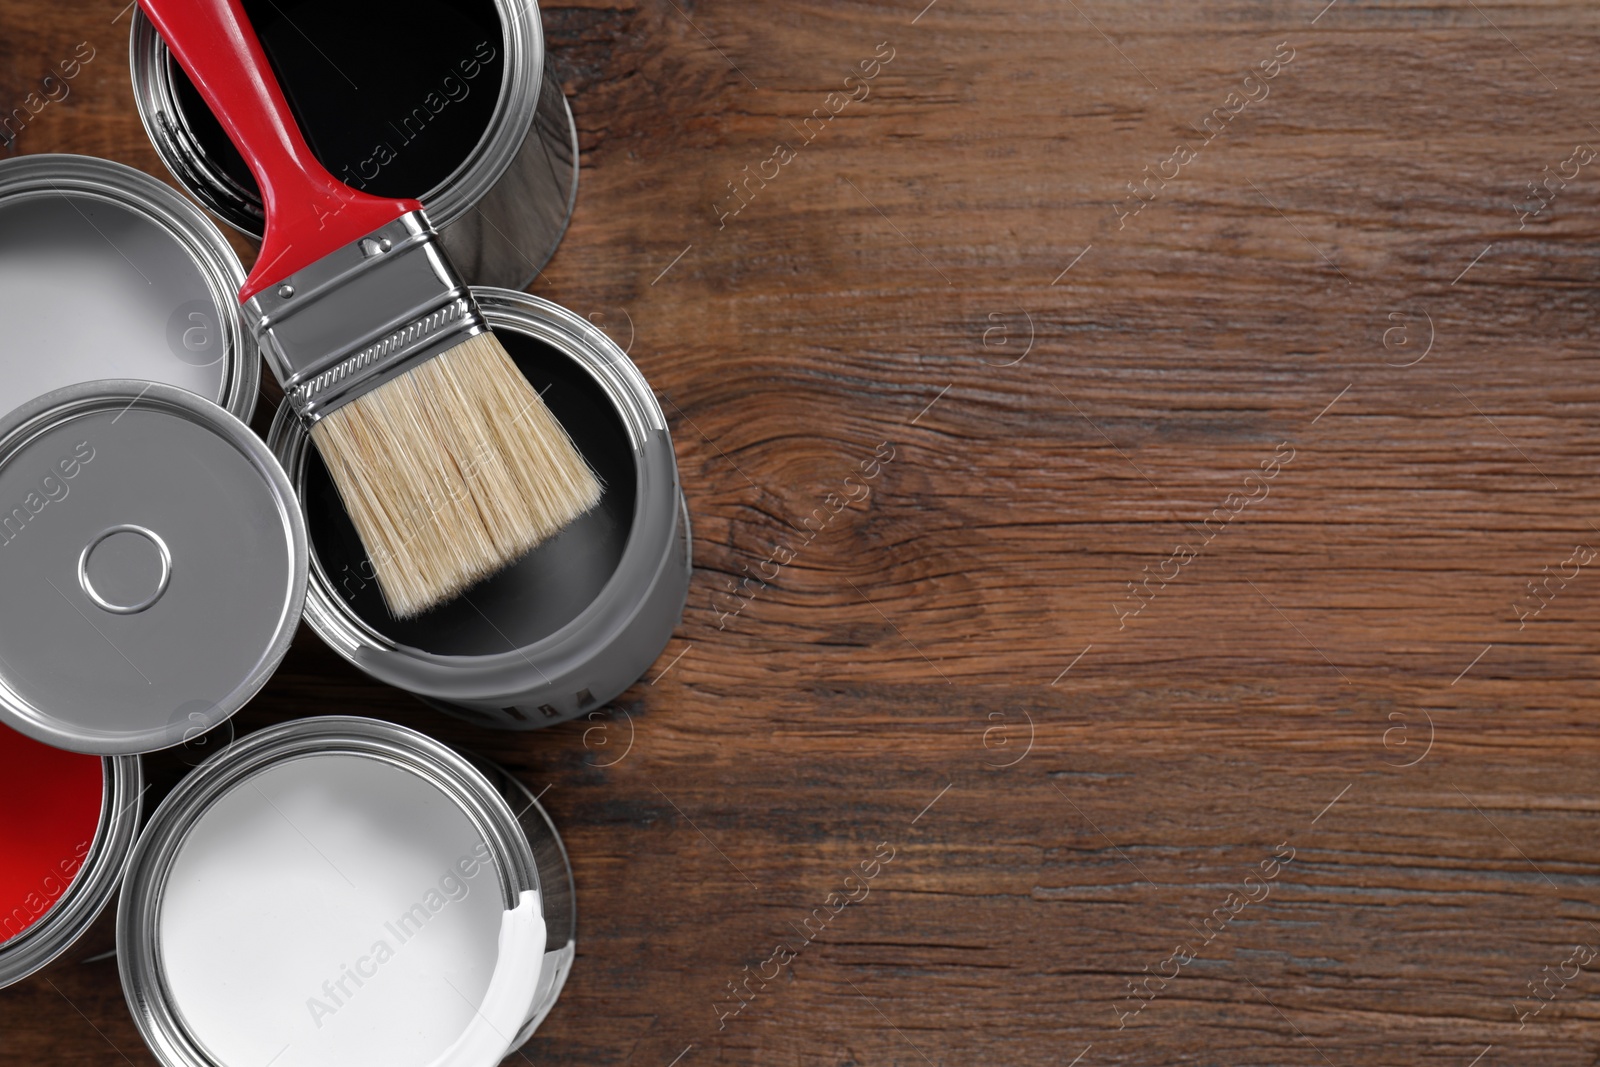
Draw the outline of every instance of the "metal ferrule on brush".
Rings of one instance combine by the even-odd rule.
[[[412,211],[258,293],[242,305],[242,315],[282,386],[291,409],[308,425],[423,362],[489,329],[468,289],[440,249],[437,234],[422,212]]]

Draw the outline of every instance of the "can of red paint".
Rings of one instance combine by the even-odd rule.
[[[135,839],[143,787],[137,757],[98,757],[60,751],[0,725],[0,988],[36,973],[67,950],[93,923],[119,885]]]

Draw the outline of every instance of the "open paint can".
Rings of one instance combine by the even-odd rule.
[[[377,1062],[390,1067],[493,1067],[524,1041],[558,995],[572,956],[572,883],[559,840],[542,816],[530,823],[516,814],[539,806],[519,787],[509,792],[452,749],[411,730],[368,719],[331,717],[298,720],[244,737],[199,766],[158,807],[137,844],[119,906],[116,941],[125,994],[137,1024],[158,1060],[167,1067],[338,1067]]]
[[[576,198],[578,157],[575,125],[558,83],[547,65],[538,4],[532,0],[409,0],[377,9],[354,0],[244,0],[243,4],[312,151],[329,171],[359,191],[422,200],[455,266],[470,283],[522,288],[531,282],[560,242]],[[131,67],[136,105],[158,154],[180,184],[228,224],[259,241],[264,217],[259,191],[247,167],[146,17],[136,9],[132,22]]]
[[[60,751],[0,725],[0,988],[17,982],[46,966],[69,948],[98,917],[120,881],[135,840],[143,788],[137,757],[97,757]]]
[[[251,417],[258,393],[260,366],[256,345],[239,325],[236,294],[245,277],[235,254],[205,215],[165,184],[121,164],[82,156],[38,154],[0,162],[0,382],[0,415],[55,388],[101,379],[142,379],[182,387],[219,405],[244,421]]]
[[[305,618],[341,656],[374,677],[409,691],[429,704],[483,725],[526,730],[573,718],[613,700],[636,681],[663,651],[683,612],[691,571],[690,527],[666,420],[646,381],[620,348],[592,323],[546,300],[506,290],[474,288],[474,294],[494,332],[605,484],[598,507],[507,569],[436,609],[402,622],[391,617],[382,599],[370,563],[302,423],[281,410],[268,439],[299,492],[310,537],[311,566]]]
[[[238,418],[186,389],[154,382],[108,380],[71,385],[26,402],[0,420],[0,601],[9,609],[0,613],[0,722],[49,746],[96,755],[129,755],[181,745],[225,721],[261,688],[286,653],[302,612],[307,570],[305,526],[286,475],[266,446]]]

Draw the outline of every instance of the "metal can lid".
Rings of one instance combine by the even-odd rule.
[[[307,534],[287,476],[263,443],[239,419],[187,390],[160,383],[116,380],[72,385],[25,404],[0,421],[0,605],[0,719],[24,733],[61,748],[104,755],[148,752],[174,746],[226,720],[260,689],[288,649],[302,610],[308,568]]]

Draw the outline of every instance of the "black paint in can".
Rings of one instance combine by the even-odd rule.
[[[356,189],[387,197],[420,197],[439,186],[470,156],[490,125],[504,74],[504,48],[498,13],[492,0],[417,0],[383,7],[314,0],[243,0],[243,4],[311,149],[329,171]],[[245,164],[182,69],[174,66],[172,77],[175,94],[201,147],[233,181],[259,201],[258,189]]]

